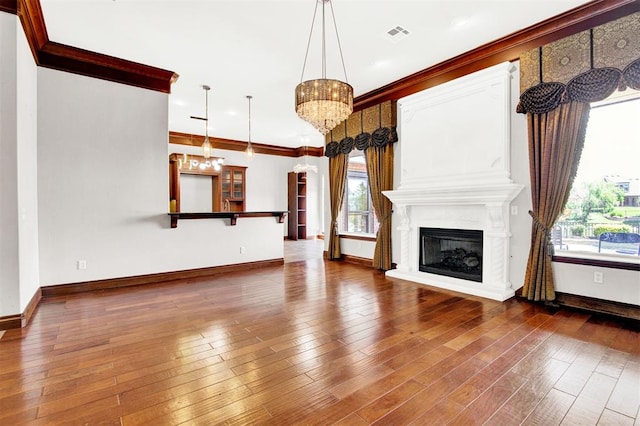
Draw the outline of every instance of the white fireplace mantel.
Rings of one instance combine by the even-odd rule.
[[[523,185],[513,183],[510,178],[510,132],[511,100],[510,91],[512,64],[504,63],[404,98],[398,101],[399,133],[401,148],[401,181],[396,190],[383,192],[394,204],[394,223],[400,232],[400,258],[396,269],[387,271],[388,276],[394,277],[502,301],[515,295],[509,279],[510,202],[523,190]],[[421,227],[476,230],[483,230],[482,283],[419,271],[419,231]]]
[[[522,185],[511,183],[504,183],[495,185],[470,186],[463,188],[430,188],[387,191],[382,192],[394,203],[394,212],[400,220],[400,261],[395,269],[386,272],[388,276],[394,277],[502,301],[514,296],[514,291],[508,278],[509,270],[509,204],[522,189]],[[432,227],[456,229],[471,229],[483,231],[483,270],[481,283],[419,271],[419,231],[420,227]]]
[[[497,183],[495,184],[469,185],[461,187],[459,186],[433,186],[421,188],[400,189],[392,191],[383,191],[383,194],[398,206],[403,205],[407,206],[416,205],[479,205],[509,203],[522,189],[524,186],[512,183]]]

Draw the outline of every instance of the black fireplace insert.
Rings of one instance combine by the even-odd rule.
[[[419,267],[420,271],[463,279],[482,283],[483,230],[470,230],[435,228],[420,228]]]

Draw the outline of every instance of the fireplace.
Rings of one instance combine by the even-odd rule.
[[[483,231],[479,230],[446,229],[440,228],[425,228],[421,227],[419,243],[419,271],[478,282],[482,282]]]
[[[382,192],[393,203],[394,245],[394,258],[397,268],[386,272],[387,276],[497,300],[505,300],[513,296],[515,292],[510,282],[510,211],[510,204],[522,189],[524,185],[514,183],[510,177],[512,100],[511,87],[516,69],[510,63],[502,63],[398,100],[400,151],[400,183],[393,190]],[[422,228],[431,229],[436,235],[423,234]],[[449,234],[451,230],[464,233]]]

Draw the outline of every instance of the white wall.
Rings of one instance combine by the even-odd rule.
[[[362,258],[367,259],[373,259],[375,248],[375,241],[368,241],[346,238],[341,238],[340,242],[341,246],[341,252],[348,255]]]
[[[223,265],[279,258],[283,257],[283,226],[273,218],[239,218],[237,226],[231,227],[226,220],[181,220],[176,228],[171,230],[168,214],[168,123],[167,115],[168,95],[152,91],[41,68],[38,72],[38,162],[40,257],[41,286]],[[283,204],[267,193],[262,196],[261,206],[264,210],[281,208]],[[86,260],[87,270],[77,269],[77,260]],[[233,152],[226,156],[233,165]],[[244,246],[246,250],[241,255],[239,247]],[[247,197],[251,208],[251,191]]]
[[[0,316],[13,315],[23,311],[39,287],[38,262],[37,192],[36,109],[36,96],[37,84],[35,63],[18,18],[14,15],[0,12],[0,197],[2,204],[0,211]]]
[[[556,291],[566,293],[591,297],[599,299],[615,301],[635,305],[640,305],[640,272],[608,268],[554,262],[553,267],[556,283]],[[603,275],[603,283],[594,283],[594,272],[601,272]]]
[[[20,312],[18,237],[18,202],[17,165],[17,79],[17,28],[21,28],[15,15],[0,12],[0,197],[2,204],[0,211],[0,316],[15,314]]]
[[[211,176],[190,174],[181,174],[180,179],[180,212],[205,212],[212,211],[213,203],[213,180]]]
[[[38,227],[37,176],[37,67],[34,61],[31,51],[21,26],[17,30],[17,73],[18,77],[17,92],[17,115],[18,121],[17,132],[18,186],[19,243],[20,297],[20,313],[24,310],[40,286],[39,269]]]
[[[531,217],[527,212],[532,208],[531,199],[531,189],[529,175],[527,124],[525,115],[516,113],[516,109],[519,99],[519,62],[513,62],[517,69],[512,73],[511,90],[510,123],[510,175],[514,183],[521,184],[523,188],[511,203],[511,208],[517,209],[517,214],[511,214],[510,221],[511,238],[510,243],[510,281],[514,289],[518,289],[523,285],[530,245]]]

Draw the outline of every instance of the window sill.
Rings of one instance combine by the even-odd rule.
[[[351,233],[340,233],[339,236],[342,239],[349,239],[375,242],[376,238],[375,234],[367,234],[361,233],[363,234]]]
[[[564,252],[563,250],[562,254],[557,254],[552,257],[552,261],[558,263],[565,263],[608,268],[624,270],[640,271],[640,258],[639,256],[624,258],[603,254],[593,254],[578,252]]]

